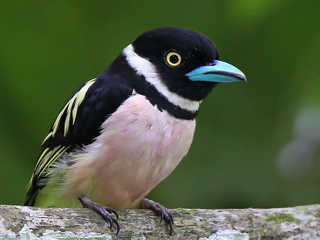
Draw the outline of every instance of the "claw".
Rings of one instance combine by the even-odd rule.
[[[164,216],[163,212],[160,212],[161,216],[160,214],[160,225],[162,223]]]
[[[145,199],[142,199],[140,204],[141,204],[140,208],[144,209],[148,209],[151,210],[160,216],[160,223],[161,223],[163,219],[169,226],[169,234],[172,235],[174,229],[173,228],[174,221],[172,216],[169,211],[165,207],[160,204],[148,199],[144,198]]]
[[[100,215],[109,225],[110,230],[112,230],[112,229],[115,224],[116,230],[116,235],[118,234],[120,230],[120,226],[118,222],[118,216],[117,212],[113,209],[109,207],[105,206],[101,206],[101,205],[92,201],[88,198],[84,196],[82,196],[78,198],[84,208],[88,208],[94,211]]]
[[[109,207],[105,206],[104,205],[105,210],[109,212],[110,213],[114,214],[117,220],[119,219],[118,213],[113,209]]]

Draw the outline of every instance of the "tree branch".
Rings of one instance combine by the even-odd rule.
[[[0,205],[0,239],[14,239],[18,238],[23,239],[57,239],[61,238],[86,239],[185,239],[194,239],[209,240],[216,239],[235,239],[239,240],[250,239],[320,239],[320,205],[301,206],[289,208],[263,209],[243,209],[217,210],[195,209],[172,209],[171,212],[175,220],[175,231],[172,236],[168,236],[168,230],[164,222],[160,224],[160,218],[156,216],[151,212],[146,210],[139,210],[131,209],[118,211],[120,217],[119,222],[121,226],[120,233],[116,236],[108,227],[101,217],[92,211],[87,209],[53,208],[39,208],[19,206]]]

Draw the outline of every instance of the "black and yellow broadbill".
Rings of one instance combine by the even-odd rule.
[[[173,219],[169,211],[161,205],[144,197],[172,172],[188,151],[192,142],[195,128],[195,120],[201,103],[217,83],[246,80],[245,76],[240,70],[229,64],[220,60],[217,48],[207,37],[194,31],[182,28],[160,28],[142,34],[133,43],[128,45],[103,73],[97,77],[84,83],[69,99],[58,115],[42,144],[42,150],[30,182],[25,205],[36,206],[67,207],[85,207],[93,210],[109,223],[110,229],[115,225],[117,234],[119,230],[118,215],[114,209],[138,207],[152,210],[167,222],[171,234],[173,229]]]

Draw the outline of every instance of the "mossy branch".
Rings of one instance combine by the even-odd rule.
[[[241,209],[219,210],[195,209],[172,209],[171,211],[175,220],[175,232],[170,237],[164,221],[160,225],[160,219],[151,212],[146,210],[136,210],[134,209],[118,211],[120,217],[119,222],[121,226],[120,234],[116,235],[111,231],[101,217],[92,211],[87,209],[53,208],[39,208],[19,206],[0,205],[0,239],[7,239],[125,239],[199,239],[203,240],[220,239],[262,239],[320,239],[320,205],[312,205],[287,208],[263,209]]]

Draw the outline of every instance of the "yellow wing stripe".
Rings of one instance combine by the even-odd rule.
[[[59,127],[62,120],[62,116],[66,113],[66,117],[63,126],[63,135],[66,136],[71,126],[75,123],[77,116],[78,109],[80,105],[83,101],[87,92],[90,87],[95,81],[97,79],[93,79],[86,82],[84,86],[77,92],[74,95],[67,103],[58,115],[53,125],[52,129],[46,137],[42,143],[43,145],[50,137],[54,137],[57,132]],[[34,175],[38,178],[43,175],[46,170],[61,156],[65,153],[70,146],[62,146],[60,145],[50,150],[50,148],[46,148],[42,153],[38,160],[34,173]]]
[[[90,87],[95,81],[95,79],[91,79],[93,80],[88,81],[82,89],[77,93],[77,97],[74,100],[74,106],[72,112],[72,124],[74,124],[76,120],[77,112],[78,108],[84,99],[86,94],[86,93]]]
[[[69,148],[69,146],[67,147],[61,147],[59,150],[58,148],[54,154],[53,152],[53,156],[49,159],[48,160],[46,164],[45,163],[44,168],[43,170],[40,174],[40,175],[44,173],[43,172],[51,166],[56,160],[57,159],[64,154],[67,149]]]
[[[49,148],[46,148],[42,153],[39,158],[39,160],[44,158],[44,156],[46,156],[50,150]],[[39,163],[40,163],[38,160],[37,166],[38,164]]]
[[[42,143],[42,146],[52,135],[53,137],[53,132],[51,131],[45,138]],[[41,158],[41,157],[40,156],[40,158]]]
[[[42,176],[45,170],[52,165],[52,163],[62,155],[69,147],[65,147],[59,146],[51,150],[48,149],[48,147],[45,151],[46,153],[41,155],[42,157],[43,158],[39,158],[35,171],[35,175],[40,177],[41,176]]]
[[[97,79],[93,79],[88,81],[87,81],[83,87],[76,93],[74,95],[67,103],[61,111],[57,117],[53,125],[52,130],[45,139],[46,141],[50,136],[54,137],[62,120],[62,117],[65,112],[66,114],[66,118],[64,122],[64,133],[63,131],[64,136],[66,136],[69,130],[70,125],[74,125],[74,124],[76,120],[78,108],[84,99],[87,92],[90,87],[95,81]],[[70,122],[70,119],[72,119],[72,122]]]

